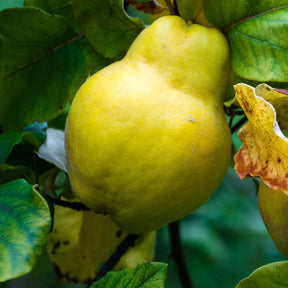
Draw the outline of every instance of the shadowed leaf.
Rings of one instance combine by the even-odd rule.
[[[3,86],[0,92],[0,125],[5,133],[14,130],[18,130],[31,123],[36,120],[40,122],[49,120],[57,116],[64,109],[69,98],[70,86],[79,78],[83,64],[83,57],[79,45],[78,37],[70,26],[62,17],[54,16],[45,13],[38,9],[25,7],[23,8],[16,8],[6,9],[0,12],[0,33],[4,39],[5,47],[4,45],[5,62],[0,61],[0,72],[4,77]]]
[[[92,1],[88,0],[77,1],[79,0],[71,0],[76,19],[82,26],[82,27],[86,32],[86,37],[95,50],[106,58],[117,59],[123,57],[135,38],[144,27],[144,25],[140,19],[129,17],[125,12],[123,8],[123,0],[105,0],[107,1],[97,0]]]

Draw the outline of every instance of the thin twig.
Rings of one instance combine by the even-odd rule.
[[[135,242],[141,235],[128,234],[124,239],[118,246],[116,250],[105,263],[100,270],[96,276],[87,287],[87,288],[91,287],[92,284],[100,279],[105,276],[107,272],[111,271],[113,269],[120,259],[130,247],[135,245]]]
[[[83,211],[89,211],[92,210],[83,204],[79,202],[72,202],[63,200],[56,198],[54,198],[46,194],[44,197],[49,200],[52,204],[64,207],[74,209],[72,210]]]
[[[247,117],[245,116],[239,120],[231,129],[231,133],[233,134],[235,132],[247,121]]]
[[[178,272],[179,277],[183,288],[193,288],[192,282],[189,273],[182,249],[180,234],[180,227],[179,221],[174,222],[169,224],[169,229],[170,239],[172,251],[172,255],[175,261]]]

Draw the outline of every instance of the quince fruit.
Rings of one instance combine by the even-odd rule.
[[[65,131],[69,178],[74,192],[84,204],[100,213],[110,214],[113,220],[121,229],[134,234],[141,234],[155,230],[168,223],[180,219],[206,202],[222,181],[230,161],[231,154],[231,136],[223,108],[223,102],[227,85],[230,66],[229,47],[225,36],[215,28],[209,28],[196,24],[189,25],[179,16],[164,16],[142,31],[136,39],[123,59],[106,67],[89,78],[82,86],[73,100],[69,114]]]
[[[281,190],[275,190],[266,185],[265,183],[261,182],[259,189],[258,195],[258,199],[259,209],[264,223],[276,247],[281,254],[288,257],[288,194]]]

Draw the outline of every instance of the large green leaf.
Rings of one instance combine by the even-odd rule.
[[[167,272],[167,264],[161,263],[151,262],[153,263],[144,263],[138,266],[134,269],[126,268],[119,272],[108,272],[104,277],[93,284],[90,288],[111,288],[109,287],[120,288],[124,287],[127,288],[132,288],[136,287],[147,288],[153,287],[154,288],[164,288]]]
[[[288,59],[287,55],[288,49],[287,39],[288,27],[288,0],[265,0],[261,1],[255,0],[203,0],[203,7],[208,21],[221,29],[226,33],[230,43],[232,54],[232,65],[234,72],[239,76],[251,80],[261,82],[275,81],[276,82],[287,82],[288,78]]]
[[[75,95],[81,85],[91,76],[98,71],[111,63],[111,60],[108,59],[103,56],[96,51],[87,40],[88,39],[84,39],[81,43],[82,50],[85,60],[85,64],[83,68],[82,73],[77,82],[73,83],[75,84],[71,86],[71,99]]]
[[[288,261],[281,262],[277,262],[266,265],[261,267],[256,270],[247,278],[241,281],[235,288],[260,288],[258,287],[265,288],[283,288],[287,287],[288,279]]]
[[[79,88],[87,78],[97,72],[97,71],[111,63],[111,61],[107,59],[98,53],[90,44],[87,39],[83,39],[80,44],[81,44],[81,48],[84,55],[85,60],[85,64],[82,70],[82,74],[76,82],[71,85],[71,97],[73,98]],[[25,6],[30,6],[39,8],[51,14],[55,15],[59,15],[63,17],[73,26],[76,31],[80,31],[81,29],[80,25],[75,20],[74,14],[70,0],[25,0],[24,2]]]
[[[235,25],[230,28],[227,34],[230,42],[232,54],[232,66],[234,71],[240,76],[252,80],[267,82],[268,81],[275,81],[284,82],[288,81],[288,43],[287,39],[288,31],[288,7],[284,8],[279,8],[250,18]]]
[[[2,36],[0,34],[0,59],[4,59],[4,40]],[[0,92],[3,86],[3,71],[0,70]],[[1,132],[2,128],[0,125],[0,134]]]
[[[123,8],[123,0],[108,0],[104,1],[100,0],[96,0],[92,1],[88,0],[71,0],[76,19],[82,26],[82,27],[86,32],[86,36],[93,48],[106,58],[115,59],[122,58],[138,34],[144,27],[143,22],[138,18],[129,17],[125,12]]]
[[[80,48],[78,39],[81,35],[76,35],[72,28],[62,17],[49,15],[38,9],[34,8],[22,7],[24,8],[13,8],[0,11],[0,33],[5,40],[4,55],[5,62],[1,58],[0,65],[0,74],[4,75],[3,87],[0,96],[0,125],[5,132],[22,128],[36,120],[40,122],[49,120],[60,114],[65,107],[68,100],[71,86],[78,78],[81,72],[83,65],[83,56]]]
[[[203,8],[205,12],[205,15],[210,23],[219,28],[224,29],[237,22],[257,15],[268,11],[278,7],[283,7],[288,5],[288,0],[232,0],[203,0]]]
[[[55,15],[60,15],[66,19],[74,28],[77,31],[79,31],[80,26],[76,23],[71,4],[69,0],[24,0],[24,6],[29,6],[39,8],[50,14]]]
[[[49,208],[45,200],[40,196],[36,190],[23,179],[19,179],[0,186],[0,262],[0,282],[1,282],[21,276],[30,272],[34,265],[38,257],[41,253],[49,232],[51,223]]]

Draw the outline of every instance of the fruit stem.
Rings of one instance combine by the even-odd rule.
[[[96,276],[87,287],[87,288],[91,287],[92,284],[100,279],[106,275],[106,273],[112,270],[121,258],[129,248],[135,245],[135,241],[142,235],[128,234],[118,246],[116,250],[104,264]]]
[[[176,10],[171,3],[171,1],[169,0],[165,0],[165,2],[169,11],[171,15],[177,15],[177,11]]]
[[[172,257],[174,258],[178,272],[181,284],[183,288],[193,288],[192,282],[190,278],[189,272],[187,266],[187,264],[185,260],[182,248],[180,233],[180,225],[179,221],[177,221],[169,224],[169,228],[170,240],[172,251]]]

